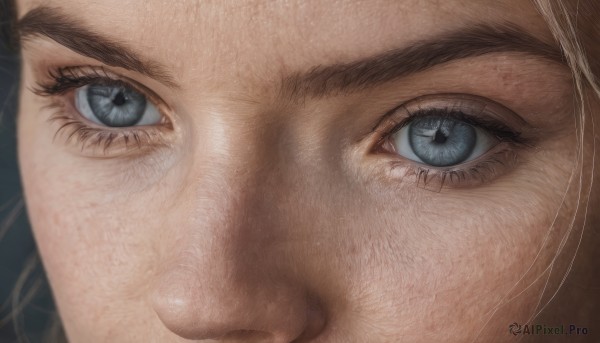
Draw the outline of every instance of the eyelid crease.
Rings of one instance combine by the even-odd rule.
[[[384,114],[373,127],[372,132],[387,133],[391,135],[418,118],[434,114],[443,116],[447,115],[453,118],[466,122],[471,125],[499,134],[499,138],[511,138],[516,143],[533,146],[537,143],[537,128],[533,126],[515,112],[497,102],[474,95],[458,93],[445,93],[441,94],[432,94],[420,96],[404,102]],[[509,133],[516,133],[512,137]]]
[[[161,137],[160,139],[155,139],[151,136],[156,136],[161,134],[161,126],[140,128],[133,127],[117,130],[107,130],[89,125],[81,120],[86,118],[73,118],[66,107],[70,105],[60,99],[54,99],[41,109],[53,111],[46,120],[49,124],[56,122],[60,125],[52,137],[52,142],[55,142],[58,135],[62,133],[67,136],[65,140],[66,145],[70,143],[72,139],[76,139],[80,146],[80,153],[87,149],[99,147],[102,148],[102,155],[98,154],[94,151],[90,153],[84,153],[85,157],[96,159],[105,159],[112,158],[116,155],[121,158],[142,154],[156,148],[169,145],[169,142]],[[123,141],[124,148],[122,145],[120,151],[114,151],[119,147],[114,147],[115,141]],[[133,149],[130,145],[135,145],[138,149]],[[107,154],[108,148],[111,148],[111,152]]]

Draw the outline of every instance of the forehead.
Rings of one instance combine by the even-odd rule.
[[[515,23],[538,37],[549,39],[549,33],[542,19],[529,1],[515,0],[438,1],[434,0],[349,0],[342,1],[298,0],[273,1],[265,0],[240,1],[236,0],[187,0],[165,1],[121,0],[87,1],[57,0],[19,0],[19,12],[21,16],[29,10],[41,5],[60,8],[65,13],[81,21],[99,34],[115,39],[131,47],[142,55],[167,65],[182,83],[191,82],[195,79],[240,79],[241,75],[264,79],[293,70],[301,70],[311,66],[361,58],[406,45],[411,42],[479,23]]]

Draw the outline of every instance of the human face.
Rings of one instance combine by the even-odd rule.
[[[524,322],[536,312],[548,275],[548,268],[573,213],[572,192],[566,188],[577,156],[571,75],[559,59],[547,26],[531,3],[519,0],[461,1],[121,1],[19,0],[18,7],[23,37],[23,84],[18,124],[19,156],[28,210],[38,246],[68,338],[73,342],[177,342],[211,340],[222,342],[455,342],[512,340],[506,327],[513,322]]]

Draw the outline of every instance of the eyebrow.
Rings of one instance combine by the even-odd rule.
[[[547,43],[528,33],[523,28],[511,23],[487,24],[469,24],[468,26],[438,36],[413,42],[405,46],[351,62],[315,66],[307,70],[284,75],[280,78],[279,93],[280,98],[299,99],[309,97],[318,98],[343,93],[363,91],[436,66],[458,60],[493,53],[517,52],[543,58],[566,66],[566,60],[558,47]],[[135,71],[155,79],[173,88],[180,88],[166,67],[158,62],[143,59],[135,52],[124,44],[94,32],[78,21],[69,17],[56,8],[41,6],[30,11],[16,24],[21,41],[34,36],[45,36],[77,53],[97,60],[107,65]]]
[[[460,29],[435,37],[411,43],[406,46],[352,62],[329,65],[318,65],[305,72],[295,73],[281,78],[280,96],[298,99],[308,97],[316,98],[329,96],[333,93],[350,93],[364,90],[453,61],[493,53],[516,52],[538,57],[567,66],[566,58],[558,47],[547,43],[528,33],[520,27],[511,23],[499,24],[472,24]]]
[[[24,42],[31,37],[44,36],[56,42],[81,55],[89,57],[110,66],[119,67],[137,72],[159,81],[172,88],[180,88],[175,79],[168,71],[166,67],[158,62],[141,58],[136,52],[116,40],[97,34],[80,22],[69,17],[56,8],[41,6],[30,11],[19,20],[16,27],[20,41]]]

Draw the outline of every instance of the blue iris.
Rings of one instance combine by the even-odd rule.
[[[415,155],[421,159],[424,163],[434,166],[441,167],[455,165],[460,163],[466,160],[474,150],[477,140],[477,134],[473,126],[458,120],[445,117],[431,116],[414,120],[409,127],[408,133],[409,143]]]
[[[98,84],[99,85],[90,85],[87,91],[87,100],[94,115],[99,121],[108,126],[115,127],[122,127],[134,125],[140,121],[145,111],[147,103],[145,96],[129,88],[121,86],[114,86]]]

